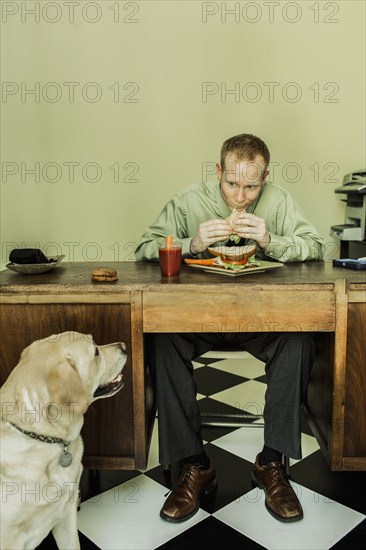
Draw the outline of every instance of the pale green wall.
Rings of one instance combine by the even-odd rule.
[[[2,101],[2,154],[1,213],[2,267],[7,261],[9,250],[15,246],[41,246],[48,254],[65,253],[67,260],[131,260],[133,248],[143,231],[171,195],[184,186],[202,179],[206,162],[209,170],[217,160],[222,141],[235,133],[248,132],[259,134],[269,145],[275,165],[273,181],[289,189],[329,243],[328,258],[338,254],[329,235],[329,226],[344,221],[344,206],[333,192],[346,173],[364,167],[365,136],[364,131],[364,76],[365,5],[364,1],[308,2],[260,2],[141,1],[124,2],[104,0],[97,2],[2,2],[2,77],[4,94]],[[33,174],[22,172],[22,164],[28,169],[40,163],[40,182],[36,182]],[[38,84],[40,88],[39,97],[21,94]],[[112,165],[120,164],[119,182],[113,182]],[[75,182],[71,181],[68,163],[80,163],[75,169]],[[67,82],[77,83],[73,102]],[[100,181],[88,181],[96,176],[95,165],[101,173]],[[235,88],[240,95],[218,93]],[[134,170],[133,182],[122,181]],[[63,173],[58,182],[46,181],[59,176],[57,169]],[[276,84],[271,98],[269,81]],[[302,171],[297,179],[293,163]],[[118,82],[121,97],[115,101]],[[257,93],[263,93],[257,102],[252,101]],[[203,89],[213,92],[203,98]],[[297,93],[302,94],[298,101],[292,101]],[[93,102],[97,90],[102,96]],[[36,10],[36,15],[25,10]]]

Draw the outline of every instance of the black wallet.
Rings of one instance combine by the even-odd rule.
[[[43,253],[40,249],[32,248],[26,248],[22,249],[13,249],[10,253],[9,257],[9,261],[16,264],[39,264],[50,263],[50,261]]]

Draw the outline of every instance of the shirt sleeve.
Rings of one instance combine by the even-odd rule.
[[[151,260],[159,260],[158,248],[159,242],[168,235],[172,235],[174,240],[182,244],[182,256],[190,256],[190,245],[191,239],[188,235],[186,216],[181,204],[179,197],[177,195],[169,201],[163,209],[154,223],[148,227],[142,236],[138,245],[135,251],[135,256],[138,261]]]
[[[289,193],[279,202],[276,213],[275,231],[270,231],[271,241],[265,251],[265,255],[282,262],[300,262],[310,260],[322,260],[324,256],[324,240],[318,233],[314,226],[309,222],[306,219],[300,208]]]

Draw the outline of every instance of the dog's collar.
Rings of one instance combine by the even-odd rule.
[[[7,421],[8,425],[9,424],[24,434],[34,439],[39,440],[43,442],[50,443],[57,443],[62,445],[66,448],[70,443],[71,442],[67,442],[60,438],[46,436],[41,434],[37,434],[37,433],[24,430],[19,427],[11,422]]]
[[[71,464],[72,460],[72,455],[68,451],[68,446],[70,443],[60,438],[47,436],[33,432],[27,431],[22,429],[16,425],[11,422],[7,421],[8,425],[9,424],[17,430],[31,438],[42,442],[54,444],[59,444],[63,446],[63,451],[59,458],[58,462],[61,466],[65,467]]]

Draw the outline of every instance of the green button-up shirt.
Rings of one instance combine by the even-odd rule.
[[[265,183],[257,201],[247,208],[247,212],[252,213],[265,220],[271,239],[269,246],[263,252],[258,246],[256,257],[268,257],[283,262],[290,262],[323,259],[324,241],[312,224],[307,221],[303,213],[289,192],[277,185]],[[211,182],[194,184],[185,188],[179,192],[167,203],[154,223],[148,227],[142,236],[135,252],[136,260],[151,260],[158,259],[158,242],[167,235],[173,235],[175,240],[182,243],[182,257],[191,257],[190,244],[192,238],[196,233],[201,222],[216,218],[225,219],[230,215],[230,211],[221,195],[219,182]],[[204,253],[196,257],[208,256]]]

